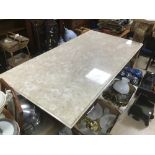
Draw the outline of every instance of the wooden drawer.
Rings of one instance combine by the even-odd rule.
[[[116,115],[116,119],[115,119],[112,127],[107,130],[106,134],[110,134],[111,129],[112,129],[116,122],[120,114],[120,112],[116,109],[112,107],[107,103],[105,102],[101,99],[97,99],[94,103],[95,106],[97,103],[104,109],[104,108],[108,108],[110,112],[110,114],[112,114]],[[73,131],[74,132],[77,134],[86,135],[86,133],[83,132],[79,127],[80,122],[86,117],[88,112],[89,112],[92,107],[91,107],[84,116],[80,119],[78,123],[74,126]],[[95,132],[92,131],[92,133],[90,129],[90,132],[88,134],[95,135],[99,135],[101,134],[100,129],[101,131],[101,127],[99,127],[99,130]],[[96,120],[98,123],[99,125],[99,122],[100,118]]]

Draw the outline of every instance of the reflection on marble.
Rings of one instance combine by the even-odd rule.
[[[101,70],[94,68],[86,75],[86,78],[90,79],[90,80],[100,84],[102,85],[103,84],[109,79],[110,76],[111,75]]]
[[[142,45],[133,41],[130,45],[126,44],[127,40],[102,33],[93,31],[88,31],[88,32],[62,45],[47,52],[12,69],[2,74],[1,77],[5,79],[16,91],[25,97],[51,115],[67,126],[72,128],[75,124],[92,104],[101,93],[106,86],[110,83],[119,72],[126,64],[136,53]],[[95,68],[105,73],[109,77],[104,82],[100,83],[95,82],[85,77],[89,73]]]

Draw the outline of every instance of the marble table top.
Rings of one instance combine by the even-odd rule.
[[[80,36],[49,51],[26,62],[0,75],[7,82],[19,93],[61,122],[70,128],[72,128],[93,103],[100,94],[105,88],[115,77],[119,72],[137,52],[141,48],[142,44],[106,34],[94,31],[88,31]]]

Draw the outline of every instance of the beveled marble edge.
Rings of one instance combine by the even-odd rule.
[[[23,93],[22,93],[17,90],[16,90],[17,92],[25,97],[37,106],[39,107],[46,112],[61,122],[70,128],[74,127],[74,126],[83,115],[88,109],[90,107],[91,107],[94,102],[103,91],[109,84],[116,76],[120,71],[128,62],[125,63],[121,66],[123,67],[117,70],[117,74],[112,76],[107,83],[106,86],[103,87],[94,98],[89,104],[77,118],[73,123],[69,124],[65,121],[61,119],[60,119],[56,116],[53,114],[49,112],[41,106],[40,106],[36,104],[35,103],[32,98],[28,97]],[[131,58],[136,54],[137,51],[138,53],[138,50],[136,50],[134,54],[133,54]],[[143,44],[139,44],[139,49],[142,45]],[[115,37],[117,36],[113,36],[111,37]]]

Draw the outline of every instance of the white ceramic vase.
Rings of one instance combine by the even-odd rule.
[[[0,92],[0,114],[2,112],[4,107],[6,103],[6,94],[1,91]]]
[[[68,41],[72,39],[77,37],[76,33],[73,31],[66,28],[65,27],[65,32],[64,37],[65,41]]]
[[[122,80],[120,80],[114,83],[113,87],[114,89],[115,90],[120,93],[123,94],[128,94],[129,92],[129,86],[128,82],[129,84],[129,79],[124,77],[122,77]]]

